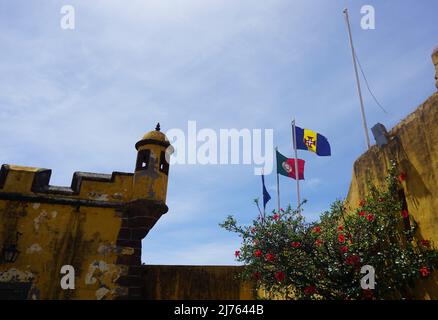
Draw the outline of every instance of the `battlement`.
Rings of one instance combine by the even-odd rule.
[[[83,172],[74,172],[72,179],[71,187],[50,185],[50,179],[52,170],[48,169],[3,164],[0,170],[0,198],[31,200],[33,198],[37,198],[41,200],[48,200],[51,202],[60,202],[65,203],[69,201],[92,205],[98,206],[113,205],[121,205],[131,199],[132,193],[133,173],[115,172],[111,174],[103,174]]]
[[[4,164],[0,170],[0,249],[16,250],[16,255],[5,263],[0,259],[0,295],[3,287],[19,289],[23,283],[30,283],[24,296],[45,299],[110,299],[127,298],[138,299],[141,295],[141,276],[139,270],[141,263],[141,242],[163,214],[167,213],[166,197],[169,168],[165,155],[169,143],[157,124],[155,131],[149,132],[136,144],[137,156],[133,173],[115,172],[108,174],[77,172],[73,174],[70,186],[55,186],[50,184],[52,170],[47,169]],[[76,270],[82,270],[75,277],[77,286],[75,290],[63,290],[59,287],[61,275],[60,268],[64,265],[70,265]]]

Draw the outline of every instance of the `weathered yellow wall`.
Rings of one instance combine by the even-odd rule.
[[[111,175],[88,173],[74,173],[71,187],[58,187],[49,185],[51,170],[10,165],[3,165],[0,174],[0,250],[7,248],[15,243],[20,252],[15,262],[4,261],[0,252],[0,296],[8,293],[5,284],[9,287],[18,283],[32,283],[28,298],[34,299],[90,299],[139,298],[142,292],[140,276],[141,264],[141,241],[158,220],[167,210],[165,203],[168,175],[160,167],[160,155],[169,144],[163,134],[157,130],[147,134],[135,145],[151,151],[146,170],[136,168],[135,173],[125,173],[115,172]],[[63,276],[60,272],[63,265],[72,265],[75,271],[75,290],[65,290],[61,288],[60,281]],[[20,235],[17,242],[15,239],[18,232]]]
[[[169,145],[165,135],[157,130],[148,133],[136,145],[140,159],[133,174],[117,173],[110,175],[75,173],[71,187],[54,187],[49,185],[50,170],[15,166],[4,166],[0,174],[0,248],[13,244],[17,231],[22,234],[17,243],[20,254],[14,263],[0,262],[0,283],[32,282],[29,298],[38,299],[112,299],[116,298],[139,299],[253,299],[257,296],[252,284],[236,279],[241,267],[226,266],[141,266],[141,241],[163,213],[168,210],[165,204],[168,176],[162,165],[161,155]],[[63,265],[73,265],[76,273],[76,290],[63,290],[60,285],[61,277],[60,270]],[[143,166],[143,157],[139,154],[144,150],[150,150],[149,166]]]
[[[235,299],[249,300],[256,299],[257,293],[255,289],[254,284],[237,279],[242,267],[234,266],[177,266],[155,265],[149,265],[143,266],[142,279],[144,286],[143,298],[152,300],[167,299],[165,300],[180,299],[199,299],[203,300],[218,299],[224,300]]]
[[[389,132],[392,139],[389,144],[381,148],[374,145],[369,150],[356,160],[354,164],[352,180],[347,200],[352,207],[356,207],[367,191],[367,182],[369,181],[382,187],[391,160],[395,160],[399,171],[407,174],[403,187],[409,211],[419,226],[418,235],[419,239],[431,239],[437,248],[438,244],[438,107],[438,93],[435,93],[422,104],[418,109],[403,120]],[[418,290],[418,296],[427,298],[438,299],[438,275],[437,274]]]
[[[120,289],[115,283],[116,278],[120,276],[123,267],[116,265],[116,242],[121,225],[121,218],[114,208],[105,208],[86,206],[77,207],[63,204],[43,203],[38,201],[0,200],[0,244],[6,244],[8,240],[14,240],[17,231],[21,233],[17,243],[20,253],[16,262],[12,264],[2,263],[0,267],[0,281],[11,281],[15,277],[22,281],[32,280],[31,298],[44,299],[80,298],[84,299],[109,298]],[[70,198],[113,201],[128,197],[129,188],[132,184],[132,177],[122,175],[116,183],[84,181],[79,195],[71,196]],[[21,196],[36,196],[30,189],[37,169],[11,166],[2,193],[19,192]],[[76,273],[76,290],[62,290],[60,286],[60,270],[63,265],[73,265]],[[125,248],[125,254],[133,251]],[[50,197],[58,200],[57,194]]]

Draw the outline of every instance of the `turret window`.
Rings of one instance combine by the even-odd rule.
[[[165,174],[168,175],[169,169],[169,164],[166,160],[165,152],[163,151],[162,150],[160,157],[160,161],[159,170]]]
[[[143,170],[147,170],[149,166],[150,158],[150,150],[141,150],[138,152],[136,166],[136,171]]]

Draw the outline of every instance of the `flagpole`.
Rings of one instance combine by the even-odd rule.
[[[263,215],[262,217],[264,221],[266,215],[265,213],[266,209],[265,208],[264,195],[264,168],[262,168],[262,172],[263,184],[263,188],[262,192],[263,194],[262,194],[264,205]]]
[[[295,117],[292,122],[292,137],[293,147],[295,155],[295,175],[297,187],[297,209],[301,208],[300,207],[301,202],[300,201],[300,194],[299,179],[298,162],[297,149],[296,134],[295,121]]]
[[[354,68],[357,87],[360,103],[361,112],[364,131],[365,131],[366,142],[368,147],[368,150],[371,146],[368,131],[363,101],[358,73],[356,61],[356,57],[355,50],[353,45],[353,41],[352,36],[350,23],[348,14],[348,10],[346,7],[343,11],[345,18],[348,30],[350,46],[351,47],[353,63]]]
[[[279,182],[279,178],[278,167],[277,170],[277,175],[276,173],[277,179],[277,199],[278,213],[280,210],[280,195]],[[276,159],[277,157],[278,147],[275,147],[276,153]]]
[[[260,208],[260,206],[257,198],[256,201],[257,202],[255,202],[260,214],[260,218],[263,223],[264,221],[264,217]]]

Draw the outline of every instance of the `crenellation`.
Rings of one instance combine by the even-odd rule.
[[[132,190],[132,183],[133,173],[117,172],[110,174],[103,174],[84,172],[76,172],[73,174],[71,187],[50,185],[50,179],[52,171],[49,169],[14,166],[3,164],[0,171],[0,193],[13,192],[13,193],[20,192],[23,196],[40,195],[42,194],[63,196],[88,200],[107,201],[112,202],[129,201]]]
[[[29,295],[38,299],[99,299],[132,298],[139,293],[141,282],[138,275],[136,279],[120,277],[126,276],[130,267],[141,266],[141,241],[160,218],[168,209],[165,203],[168,175],[168,164],[156,161],[157,155],[162,155],[169,144],[163,133],[154,131],[146,134],[140,142],[141,156],[137,156],[134,173],[116,172],[105,174],[82,172],[74,172],[70,186],[54,186],[50,184],[52,170],[48,169],[2,164],[0,173],[0,251],[14,244],[19,252],[15,261],[0,261],[0,286],[4,287],[4,283],[12,270],[24,270],[31,269],[35,279],[22,278],[19,283],[29,283]],[[77,287],[74,291],[65,290],[60,287],[61,266],[71,266],[77,271],[75,276]],[[147,170],[143,167],[144,163],[148,163]],[[15,243],[11,242],[19,234]]]

